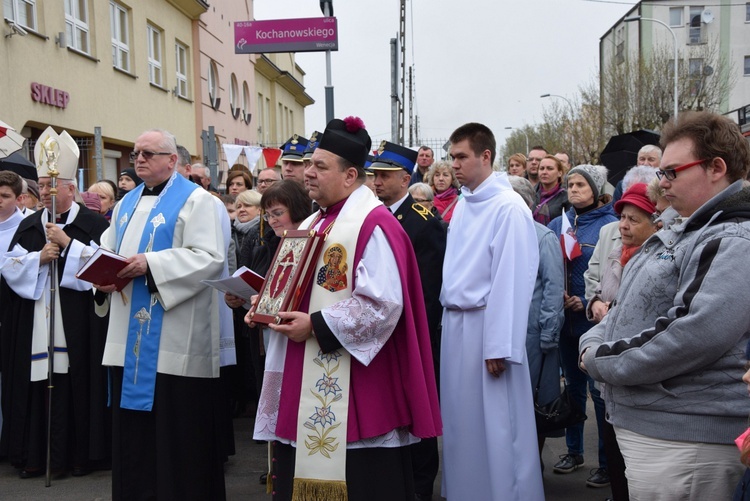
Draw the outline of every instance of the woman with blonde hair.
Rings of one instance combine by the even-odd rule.
[[[526,156],[521,153],[517,153],[510,156],[508,160],[507,173],[509,176],[513,176],[526,177],[526,165],[527,161]]]
[[[540,162],[538,169],[538,174],[539,182],[536,187],[536,206],[533,210],[533,216],[534,220],[546,226],[554,219],[559,216],[570,207],[566,191],[562,184],[562,180],[565,173],[563,163],[553,155],[547,154]]]
[[[260,224],[261,202],[262,197],[260,193],[254,190],[246,190],[241,192],[237,195],[235,205],[237,210],[232,230],[232,234],[237,246],[237,252],[241,249],[244,238],[250,230]]]
[[[433,190],[435,194],[433,204],[437,211],[444,221],[449,223],[456,205],[459,199],[459,184],[454,171],[450,163],[446,161],[437,161],[429,169],[426,175],[426,182]]]
[[[99,182],[92,184],[87,191],[95,194],[99,197],[101,206],[99,211],[108,221],[111,219],[112,211],[116,202],[116,194],[110,183],[106,181],[99,181]]]

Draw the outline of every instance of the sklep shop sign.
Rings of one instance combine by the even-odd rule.
[[[338,50],[337,31],[337,21],[335,17],[324,17],[320,18],[308,18],[277,20],[235,22],[235,54],[288,52],[333,51]]]

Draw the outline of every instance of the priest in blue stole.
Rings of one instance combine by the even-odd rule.
[[[220,278],[226,256],[223,232],[217,224],[217,204],[209,193],[176,173],[177,150],[174,136],[167,131],[154,129],[144,132],[136,141],[132,156],[137,174],[145,183],[128,193],[114,209],[110,227],[102,237],[102,245],[128,258],[128,264],[119,275],[133,280],[121,291],[115,291],[113,286],[101,286],[100,290],[110,293],[110,320],[103,363],[113,368],[110,398],[113,411],[113,499],[225,499],[225,493],[220,440],[214,408],[219,404],[219,330],[215,296],[200,280]]]

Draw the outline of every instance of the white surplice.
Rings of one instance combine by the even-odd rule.
[[[473,193],[464,186],[462,200],[457,204],[449,227],[443,273],[443,286],[440,299],[444,307],[441,356],[441,407],[444,427],[442,493],[450,501],[543,500],[544,496],[538,451],[532,395],[525,345],[528,312],[538,267],[538,246],[531,213],[520,197],[511,188],[505,173],[490,175]],[[489,375],[484,360],[504,358],[506,370],[497,378]]]
[[[5,257],[0,272],[10,287],[20,297],[35,301],[32,339],[30,356],[47,353],[50,339],[50,324],[49,311],[51,299],[50,274],[50,264],[41,265],[41,251],[29,251],[17,243],[14,248],[5,253]],[[87,246],[74,238],[62,254],[66,258],[58,286],[54,288],[56,305],[61,306],[59,291],[60,287],[78,291],[89,291],[93,287],[90,283],[77,279],[75,275],[79,264],[90,257],[96,245],[92,240]],[[54,316],[55,330],[55,346],[62,349],[54,352],[54,373],[68,373],[69,363],[65,331],[61,313]],[[30,381],[40,381],[48,378],[48,358],[32,358]],[[80,210],[78,204],[72,204],[65,223],[56,223],[62,229],[75,220]],[[41,220],[45,223],[50,220],[47,210],[45,210]]]
[[[145,253],[150,271],[158,290],[157,298],[165,309],[161,333],[157,372],[171,375],[207,378],[219,376],[219,338],[218,315],[213,311],[217,306],[214,290],[200,281],[220,279],[226,258],[226,247],[214,197],[204,190],[198,189],[192,192],[179,212],[171,249]],[[129,323],[133,321],[130,301],[126,304],[120,294],[111,294],[109,327],[103,360],[103,365],[123,367],[124,363]],[[137,254],[142,233],[157,196],[142,196],[134,210],[124,236],[119,253],[127,257]],[[102,234],[101,246],[117,252],[115,222],[121,216],[119,203],[113,212],[111,226]],[[125,296],[132,299],[132,281],[123,290]],[[145,275],[134,280],[146,280]]]

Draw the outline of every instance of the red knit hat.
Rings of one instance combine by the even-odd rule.
[[[615,203],[614,208],[617,213],[620,214],[625,204],[631,204],[641,209],[649,214],[653,214],[656,210],[655,204],[651,201],[647,195],[647,185],[643,183],[638,183],[633,185],[623,194],[622,198]]]

